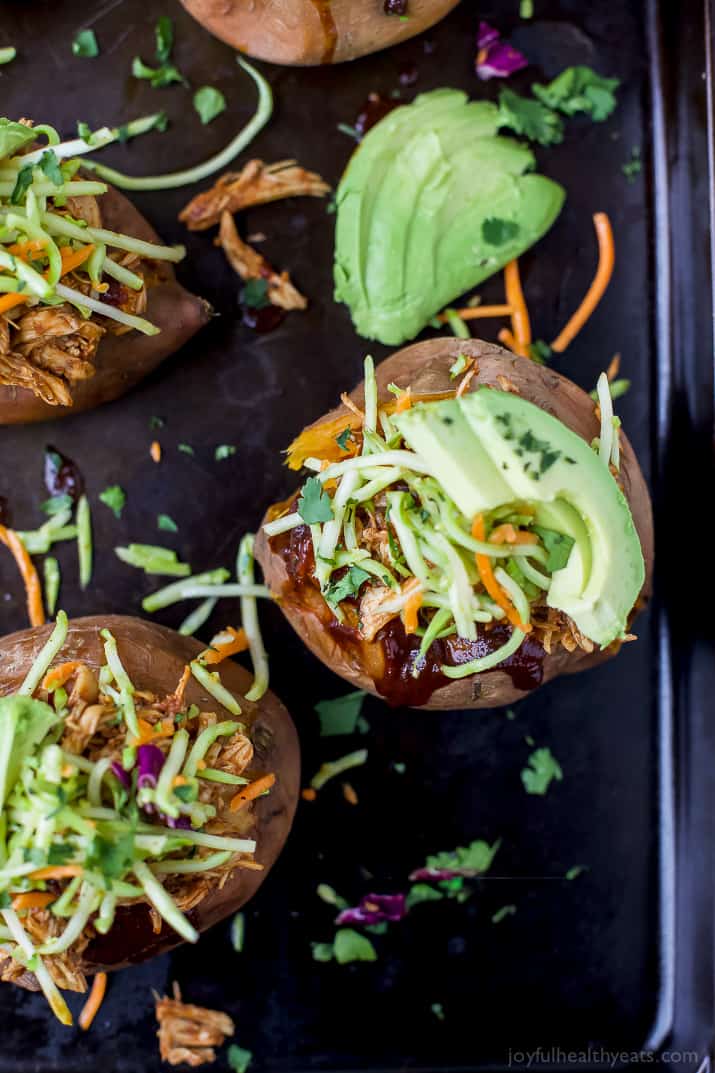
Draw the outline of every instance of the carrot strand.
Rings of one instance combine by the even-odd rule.
[[[13,555],[21,575],[26,592],[28,614],[31,626],[39,626],[46,622],[40,580],[33,563],[25,547],[15,531],[0,525],[0,542],[6,545]]]
[[[238,792],[230,801],[229,808],[231,812],[235,812],[241,809],[252,800],[259,796],[271,788],[275,783],[276,779],[275,774],[271,773],[261,777],[255,780]]]
[[[491,599],[502,609],[512,625],[526,633],[531,630],[531,626],[522,622],[518,613],[494,576],[489,556],[476,552],[475,557],[478,572],[483,585]],[[472,525],[472,536],[477,540],[485,542],[485,523],[482,515],[477,515],[474,519]]]
[[[462,308],[453,310],[453,314],[465,321],[476,319],[488,318],[506,316],[511,316],[513,312],[513,308],[511,304],[496,304],[494,305],[488,305]],[[442,323],[447,323],[448,321],[446,314],[440,313],[437,319]]]
[[[504,275],[507,300],[512,309],[511,316],[511,326],[515,344],[515,352],[524,357],[530,357],[531,329],[530,320],[521,283],[518,260],[514,259],[505,266]]]
[[[105,995],[107,983],[107,973],[100,972],[95,974],[89,996],[79,1016],[78,1021],[80,1028],[85,1031],[89,1029],[103,1001]]]
[[[560,353],[564,351],[584,326],[600,302],[609,284],[615,264],[615,249],[612,229],[609,217],[605,212],[599,212],[592,217],[598,244],[598,265],[592,282],[581,304],[551,345],[553,351]]]

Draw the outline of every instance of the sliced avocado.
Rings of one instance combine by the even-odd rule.
[[[629,506],[613,477],[589,445],[554,417],[512,393],[483,388],[462,398],[417,405],[394,419],[407,444],[427,461],[437,479],[466,517],[515,501],[527,501],[536,506],[537,523],[569,535],[575,541],[566,566],[554,573],[546,602],[569,615],[583,634],[604,647],[624,633],[629,615],[643,585],[645,570],[641,547]],[[485,455],[490,460],[481,477]],[[482,491],[481,502],[474,490],[478,488]]]
[[[421,95],[411,104],[394,110],[370,130],[352,157],[338,188],[334,277],[336,300],[348,303],[358,333],[394,345],[414,337],[440,309],[524,252],[548,230],[563,206],[564,190],[544,176],[528,174],[536,163],[528,147],[510,138],[498,136],[499,110],[490,101],[470,102],[462,91],[442,89]],[[483,236],[484,221],[495,218],[517,224],[517,230],[501,245],[490,245]]]

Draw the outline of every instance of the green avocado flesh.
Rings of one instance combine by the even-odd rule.
[[[546,603],[566,613],[585,636],[604,647],[622,635],[646,575],[641,547],[628,503],[609,470],[586,442],[555,418],[516,395],[485,387],[461,398],[421,404],[392,418],[407,444],[426,461],[433,474],[467,519],[510,503],[527,502],[535,508],[535,524],[570,536],[574,542],[567,564],[553,573]]]
[[[412,104],[395,109],[370,131],[352,157],[338,188],[334,275],[336,300],[348,304],[358,334],[393,346],[415,337],[436,313],[528,249],[550,228],[560,211],[565,197],[562,187],[548,178],[529,173],[536,161],[527,146],[497,134],[499,110],[490,102],[469,102],[465,93],[450,89],[439,89],[418,97]],[[498,245],[489,244],[483,232],[485,221],[497,221],[496,231],[506,240]]]

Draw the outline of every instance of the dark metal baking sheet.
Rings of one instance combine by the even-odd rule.
[[[301,809],[287,849],[247,914],[246,951],[232,952],[227,925],[215,928],[199,944],[113,978],[98,1020],[88,1035],[56,1026],[39,997],[0,987],[2,1071],[159,1070],[151,993],[179,980],[188,999],[230,1011],[259,1071],[477,1069],[519,1064],[523,1052],[543,1049],[533,1065],[568,1066],[578,1050],[580,1066],[603,1066],[607,1052],[652,1052],[654,1062],[697,1069],[712,1031],[712,661],[711,580],[702,581],[682,544],[693,509],[701,517],[711,489],[712,356],[707,145],[710,28],[700,4],[537,0],[534,20],[520,23],[514,4],[465,2],[428,36],[346,67],[298,71],[265,66],[277,95],[275,119],[250,150],[268,161],[294,156],[335,183],[352,148],[336,123],[352,121],[369,91],[398,89],[400,73],[415,65],[419,80],[403,96],[445,84],[488,93],[471,72],[478,18],[494,19],[530,57],[540,78],[580,61],[623,79],[618,112],[605,126],[571,121],[564,145],[538,154],[542,170],[565,184],[569,197],[559,223],[522,264],[536,334],[549,339],[576,305],[592,274],[595,253],[590,214],[605,208],[614,222],[619,260],[612,286],[589,326],[557,367],[587,388],[617,350],[634,387],[618,406],[655,493],[660,557],[656,602],[638,624],[639,641],[602,669],[554,683],[517,707],[515,720],[495,712],[415,714],[368,701],[370,762],[352,781],[361,799],[357,809],[344,802],[337,785]],[[160,510],[180,523],[174,546],[198,569],[232,561],[238,537],[292,486],[279,454],[291,437],[358,378],[365,348],[331,297],[332,219],[319,201],[294,201],[246,213],[243,233],[265,231],[267,256],[291,272],[312,303],[271,335],[255,336],[238,322],[235,279],[206,234],[187,236],[175,218],[187,195],[180,191],[135,198],[166,239],[189,244],[181,278],[214,304],[219,315],[192,344],[125,399],[88,415],[40,427],[0,430],[0,494],[7,496],[18,528],[38,523],[43,447],[51,443],[81,464],[92,496],[117,481],[129,492],[121,523],[99,504],[94,507],[97,566],[91,590],[79,593],[71,548],[62,549],[63,604],[71,614],[135,610],[151,583],[114,560],[113,545],[152,538]],[[16,1],[4,4],[0,44],[15,43],[20,57],[0,74],[3,113],[49,121],[70,133],[78,118],[99,125],[166,107],[171,130],[113,150],[106,157],[137,173],[184,166],[220,147],[251,112],[254,94],[227,48],[211,39],[173,3]],[[425,854],[479,837],[504,840],[494,866],[470,903],[422,907],[377,942],[379,963],[343,968],[312,962],[309,942],[331,936],[331,912],[314,894],[320,881],[355,899],[369,889],[398,889]],[[305,652],[275,611],[265,615],[274,687],[291,709],[302,734],[306,775],[349,742],[319,740],[313,704],[345,688]],[[215,83],[231,101],[228,113],[202,129],[180,88],[155,92],[128,75],[133,54],[151,55],[154,22],[162,12],[176,17],[178,62],[194,84]],[[525,795],[518,775],[530,751],[525,735],[554,750],[566,777],[542,799]],[[4,632],[24,626],[23,596],[6,557],[0,560],[0,623]],[[99,60],[74,59],[68,47],[74,31],[92,22],[103,49]],[[643,174],[630,186],[620,171],[635,145],[643,151]],[[204,634],[231,620],[237,609],[224,603]],[[160,466],[148,461],[149,442],[158,435],[165,452]],[[218,443],[237,444],[232,460],[212,461]],[[518,912],[496,926],[490,915],[507,902]],[[161,617],[176,626],[187,610],[179,606]],[[577,863],[589,870],[570,883],[563,873]],[[167,422],[159,434],[148,427],[153,414]],[[177,452],[180,441],[195,446],[194,459]],[[532,69],[513,81],[517,90],[531,81]],[[498,280],[483,291],[488,300],[499,296]],[[443,1023],[429,1011],[434,1002],[444,1005]]]

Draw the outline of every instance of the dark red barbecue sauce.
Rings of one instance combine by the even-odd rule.
[[[80,470],[76,463],[49,444],[45,449],[44,464],[44,482],[49,496],[69,495],[75,504],[84,491],[84,479]]]
[[[424,664],[416,678],[412,673],[420,642],[420,637],[406,634],[400,619],[394,619],[378,632],[374,642],[366,642],[360,638],[355,628],[338,622],[323,601],[325,611],[324,626],[343,650],[350,653],[364,666],[368,666],[367,654],[374,645],[381,645],[383,674],[374,680],[376,689],[391,706],[419,706],[427,703],[434,692],[451,681],[441,671],[442,665],[459,665],[487,655],[506,643],[511,633],[511,627],[496,622],[489,630],[481,630],[476,641],[448,638],[434,642],[426,654]],[[312,576],[314,565],[312,542],[309,527],[301,526],[270,540],[271,548],[283,558],[299,606],[301,590],[315,586]],[[543,677],[544,648],[528,634],[519,649],[498,665],[498,669],[508,675],[516,689],[527,692],[541,684]],[[295,511],[296,501],[292,500],[289,509]],[[290,593],[283,592],[284,599],[290,601]]]
[[[247,306],[241,306],[243,324],[259,334],[264,334],[273,330],[281,324],[286,315],[286,310],[271,303],[261,307]]]
[[[359,111],[353,127],[361,140],[366,133],[387,115],[402,103],[398,100],[384,97],[379,93],[371,92]]]

